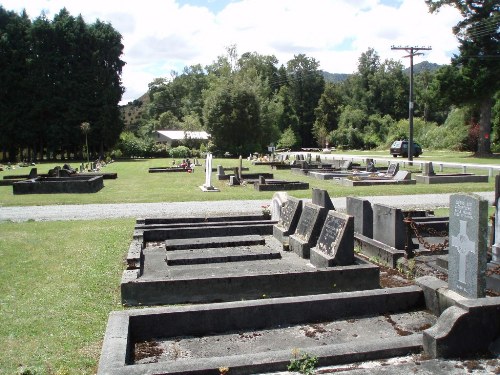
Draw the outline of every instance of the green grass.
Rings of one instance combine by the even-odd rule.
[[[205,181],[204,167],[197,167],[194,173],[148,173],[148,168],[172,165],[172,159],[138,159],[140,160],[120,161],[104,167],[103,172],[116,172],[119,177],[115,180],[104,180],[105,187],[99,192],[91,194],[45,194],[13,195],[11,186],[0,186],[0,206],[15,206],[65,204],[121,203],[226,200],[255,199],[270,199],[275,192],[258,192],[250,185],[235,187],[230,187],[227,181],[218,181],[214,172],[212,176],[212,184],[220,189],[220,193],[207,194],[198,189]],[[490,183],[426,185],[420,184],[410,186],[376,186],[351,188],[338,186],[330,181],[323,181],[308,177],[291,174],[289,170],[273,170],[268,166],[255,166],[245,159],[242,166],[251,168],[247,173],[273,173],[276,179],[308,182],[311,188],[327,189],[331,197],[341,197],[349,195],[364,196],[408,194],[443,193],[486,191],[494,189],[494,179],[490,178]],[[238,159],[214,159],[213,166],[237,167]],[[55,166],[64,164],[51,162],[37,165],[38,173],[46,173]],[[29,174],[30,167],[0,172],[0,178],[9,174]],[[445,161],[466,159],[468,154],[454,153],[439,159]],[[310,190],[294,191],[293,195],[298,198],[311,198]],[[492,163],[492,159],[484,159],[473,158],[467,162]],[[472,173],[487,174],[485,170],[467,170]],[[413,165],[412,172],[419,173],[419,166]],[[399,158],[394,160],[401,162],[405,159]],[[446,172],[455,171],[447,168]],[[372,152],[366,155],[376,155]],[[385,151],[382,156],[388,156]]]
[[[0,282],[0,374],[17,374],[24,369],[26,374],[94,374],[96,370],[109,312],[121,309],[119,289],[121,274],[124,267],[124,258],[130,242],[134,220],[113,220],[53,222],[0,223],[0,256],[3,263]]]

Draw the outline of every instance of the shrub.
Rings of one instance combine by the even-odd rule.
[[[190,154],[190,150],[188,147],[184,146],[179,146],[172,148],[170,151],[170,157],[175,158],[186,158],[191,156]]]

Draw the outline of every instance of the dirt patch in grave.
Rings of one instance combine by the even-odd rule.
[[[146,341],[144,342],[139,342],[135,344],[134,353],[134,360],[137,362],[141,361],[141,363],[153,363],[158,362],[159,357],[163,354],[163,350],[160,346],[157,341]]]

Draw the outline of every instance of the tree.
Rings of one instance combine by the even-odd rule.
[[[344,103],[342,97],[339,87],[340,85],[332,83],[327,83],[323,92],[319,100],[318,106],[315,110],[315,117],[316,119],[313,126],[313,134],[318,144],[322,146],[325,146],[328,139],[328,134],[337,128],[340,114]]]
[[[289,83],[290,93],[292,100],[292,104],[299,121],[299,135],[303,146],[309,147],[315,144],[312,131],[315,118],[314,111],[318,104],[319,99],[324,89],[325,82],[323,76],[319,70],[319,64],[314,58],[310,58],[302,54],[293,56],[295,57],[287,63],[287,72]]]
[[[459,55],[453,57],[451,67],[442,72],[442,76],[445,80],[442,92],[451,97],[455,104],[475,104],[480,111],[478,148],[476,155],[487,155],[491,153],[491,146],[490,142],[492,107],[494,102],[493,97],[500,89],[500,3],[496,0],[425,0],[430,11],[435,12],[444,6],[452,6],[459,10],[463,19],[452,29],[459,42]],[[460,87],[460,95],[453,95],[457,92],[451,86]]]

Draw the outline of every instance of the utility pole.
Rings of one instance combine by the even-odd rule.
[[[425,50],[431,50],[431,47],[413,47],[405,46],[407,47],[397,46],[391,46],[391,50],[404,50],[409,54],[403,57],[410,57],[410,74],[409,109],[409,129],[408,152],[408,159],[410,162],[413,161],[413,112],[414,108],[413,95],[413,57],[418,55],[422,55],[424,54],[418,51]]]

